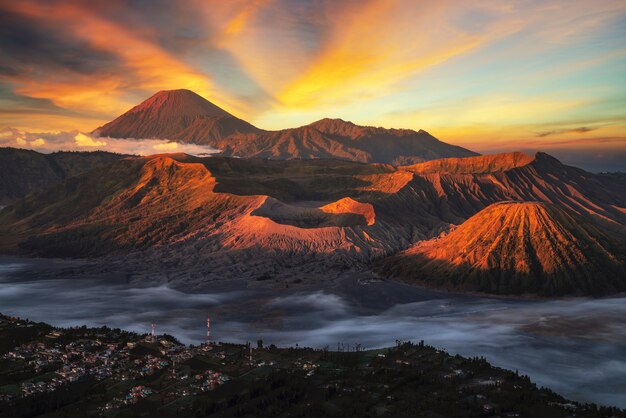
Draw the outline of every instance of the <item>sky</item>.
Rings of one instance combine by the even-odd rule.
[[[336,117],[366,125],[426,130],[440,139],[484,153],[518,150],[549,152],[567,162],[595,171],[626,170],[626,3],[622,0],[512,1],[490,0],[463,1],[379,0],[198,0],[16,1],[0,0],[0,127],[7,132],[24,132],[23,136],[4,136],[16,143],[37,133],[90,132],[158,91],[189,88],[232,113],[264,129],[280,129],[307,124],[324,117]],[[44,147],[46,139],[40,135],[22,146],[33,148]]]

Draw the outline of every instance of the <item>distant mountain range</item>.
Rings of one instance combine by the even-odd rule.
[[[356,125],[339,119],[324,119],[302,127],[275,131],[262,130],[232,115],[189,90],[172,90],[159,92],[114,120],[96,129],[93,133],[105,137],[147,139],[152,138],[167,139],[185,143],[208,145],[221,151],[221,155],[246,158],[295,159],[329,158],[363,162],[389,163],[394,165],[411,164],[440,158],[474,156],[478,154],[463,148],[441,142],[426,132],[406,129],[388,129]]]
[[[118,159],[24,198],[0,212],[0,252],[61,257],[99,257],[108,265],[121,260],[125,269],[146,265],[157,271],[168,271],[168,279],[191,285],[230,278],[279,281],[327,279],[347,271],[365,271],[374,266],[380,274],[431,286],[504,294],[602,294],[626,290],[626,189],[623,176],[599,176],[563,164],[546,154],[529,155],[514,153],[462,158],[450,158],[398,167],[386,164],[367,164],[345,160],[315,159],[285,161],[220,157],[197,158],[183,153]]]

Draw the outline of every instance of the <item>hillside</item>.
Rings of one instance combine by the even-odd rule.
[[[6,205],[19,199],[30,193],[40,191],[55,184],[59,183],[65,179],[108,164],[125,156],[106,152],[57,152],[50,154],[43,154],[30,150],[11,148],[0,148],[0,205]]]
[[[98,416],[104,411],[113,416],[133,416],[170,417],[174,416],[265,417],[286,415],[302,417],[367,417],[375,410],[380,417],[414,417],[417,409],[425,416],[472,417],[499,414],[503,416],[596,417],[625,417],[625,412],[615,407],[598,406],[570,401],[546,388],[539,388],[527,376],[490,365],[483,357],[465,358],[419,342],[401,341],[394,347],[371,350],[337,351],[300,347],[277,347],[270,341],[259,341],[253,346],[216,341],[206,344],[186,346],[177,341],[175,336],[161,335],[154,341],[147,335],[107,327],[93,328],[84,327],[58,328],[0,314],[0,354],[6,370],[0,403],[0,415],[4,417],[49,416],[75,417]]]
[[[401,277],[409,281],[457,289],[506,294],[534,293],[544,295],[581,294],[594,294],[626,290],[626,253],[623,242],[619,242],[585,220],[551,204],[532,202],[503,202],[493,204],[473,216],[451,232],[438,238],[420,242],[415,246],[388,259],[379,268],[390,276]]]
[[[543,237],[570,227],[574,218],[588,234],[576,230],[561,234],[559,240],[577,239],[568,246],[573,252],[557,260],[562,276],[579,270],[575,287],[561,283],[555,288],[562,293],[614,292],[622,286],[610,277],[598,278],[596,272],[614,271],[611,256],[602,257],[603,250],[585,257],[595,239],[606,253],[619,258],[618,248],[626,241],[626,189],[619,177],[611,180],[563,165],[548,155],[509,154],[463,158],[402,167],[333,160],[271,160],[218,157],[198,158],[181,153],[124,159],[70,179],[57,186],[28,197],[0,212],[0,252],[69,257],[105,257],[107,267],[122,262],[125,268],[150,269],[161,272],[176,271],[177,280],[193,285],[231,278],[254,280],[266,276],[280,281],[297,279],[326,280],[346,271],[368,271],[372,262],[420,244],[467,221],[494,203],[509,201],[547,203],[537,209],[553,220],[547,224],[540,223],[532,236]],[[495,271],[509,271],[508,247],[493,247],[502,251],[502,262],[487,266]],[[522,288],[483,286],[484,291],[520,293]],[[545,294],[548,289],[531,282],[524,290]],[[523,270],[523,274],[543,274],[540,270]],[[476,228],[458,228],[469,236]],[[608,269],[601,270],[594,260]],[[534,244],[526,249],[536,251]],[[488,216],[479,223],[487,223]]]
[[[324,119],[302,127],[273,131],[264,131],[230,114],[189,90],[172,90],[159,92],[114,120],[96,129],[94,133],[103,136],[122,138],[158,138],[205,145],[221,150],[222,155],[247,158],[294,159],[338,159],[362,162],[378,162],[398,165],[415,163],[445,157],[465,157],[477,154],[466,149],[441,142],[426,132],[403,129],[388,129],[356,125],[339,119]]]

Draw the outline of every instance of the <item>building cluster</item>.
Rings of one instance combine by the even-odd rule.
[[[218,350],[216,346],[205,344],[196,347],[183,345],[165,338],[158,339],[153,333],[144,338],[136,335],[111,331],[100,333],[85,333],[78,337],[75,332],[71,335],[65,335],[66,331],[54,330],[34,342],[20,345],[0,356],[0,360],[6,363],[9,368],[30,376],[19,384],[19,393],[11,394],[2,393],[2,401],[10,401],[17,397],[25,397],[54,391],[63,386],[89,378],[99,381],[106,379],[119,382],[129,382],[140,381],[166,369],[172,392],[181,395],[191,395],[212,390],[231,379],[220,371],[208,370],[190,375],[188,367],[184,367],[185,362],[198,355],[210,356],[219,362],[235,362],[235,354],[242,350],[228,346]],[[116,397],[105,405],[105,409],[112,409],[133,404],[153,394],[155,390],[145,385],[137,384],[124,395]]]
[[[140,400],[148,397],[154,393],[152,389],[146,386],[138,385],[131,388],[127,395],[123,397],[117,397],[112,400],[105,405],[103,409],[107,410],[120,408],[121,407],[135,404]]]
[[[191,389],[197,392],[204,392],[208,391],[213,390],[218,386],[227,382],[230,378],[217,371],[208,370],[201,374],[196,374],[194,377],[195,382],[192,382],[190,386]]]
[[[34,378],[21,384],[21,395],[26,396],[46,392],[51,392],[62,386],[79,380],[88,376],[98,380],[114,377],[121,377],[127,373],[130,354],[130,349],[123,344],[104,343],[97,339],[81,339],[65,344],[53,341],[62,336],[61,331],[55,331],[45,337],[49,341],[25,344],[15,348],[0,357],[3,360],[12,360],[15,367],[20,367],[32,374]]]
[[[301,369],[307,372],[306,376],[311,377],[319,367],[319,363],[314,362],[309,360],[305,360],[301,358],[298,358],[297,360],[292,363],[292,368],[299,369]]]
[[[132,363],[128,368],[128,378],[133,378],[149,376],[162,369],[169,366],[170,362],[162,358],[147,354],[141,358],[135,359]]]

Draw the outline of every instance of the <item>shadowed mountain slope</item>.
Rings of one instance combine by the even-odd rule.
[[[57,152],[50,154],[44,154],[29,150],[12,148],[0,148],[0,205],[5,205],[15,201],[33,192],[40,191],[55,184],[59,183],[65,179],[108,164],[126,156],[105,152]]]
[[[391,163],[396,165],[409,164],[445,157],[465,157],[477,154],[466,149],[441,142],[426,132],[403,129],[389,129],[361,126],[338,119],[323,119],[312,124],[296,128],[276,131],[264,131],[230,114],[189,90],[160,91],[142,103],[110,122],[98,128],[93,132],[102,136],[128,138],[158,138],[211,146],[220,150],[224,156],[234,156],[246,158],[296,159],[325,158],[367,162]]]
[[[532,202],[502,202],[493,204],[473,216],[451,232],[438,238],[421,242],[411,248],[386,260],[380,268],[386,275],[401,277],[409,281],[464,290],[473,290],[492,293],[509,294],[537,293],[543,295],[584,294],[597,294],[626,290],[626,269],[624,245],[584,219],[551,204]]]

